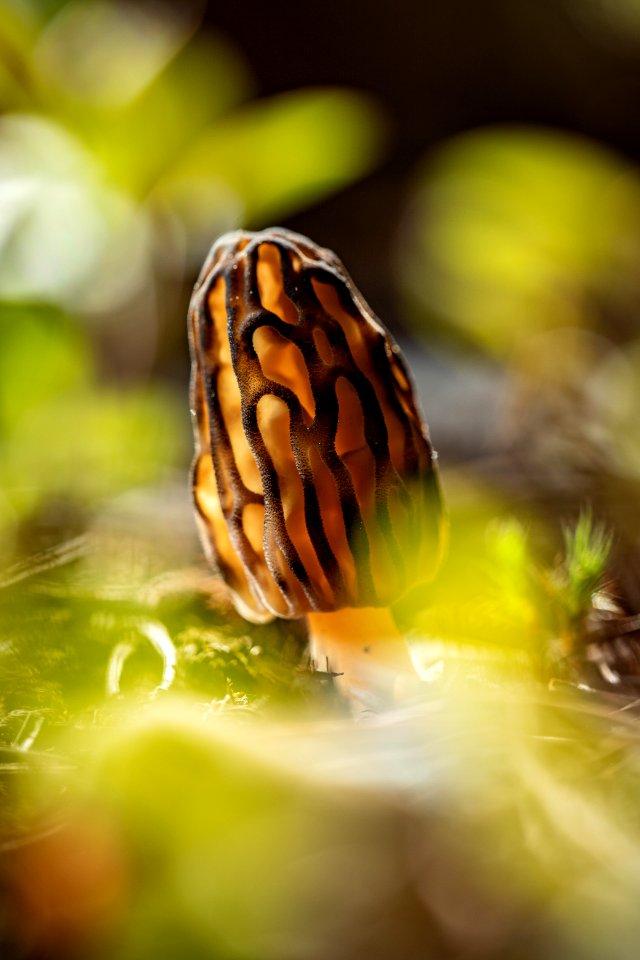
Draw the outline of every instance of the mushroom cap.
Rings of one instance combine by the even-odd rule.
[[[347,607],[386,606],[434,574],[442,550],[443,514],[434,452],[413,391],[410,374],[397,344],[363,299],[336,255],[298,234],[275,227],[258,233],[234,232],[221,237],[212,248],[195,287],[189,309],[189,334],[192,363],[191,402],[196,451],[192,472],[194,502],[204,549],[227,583],[238,610],[250,621],[262,622],[276,616],[291,618]]]

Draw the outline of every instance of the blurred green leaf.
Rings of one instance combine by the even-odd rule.
[[[75,310],[113,306],[139,289],[150,269],[148,230],[144,219],[126,196],[110,187],[86,150],[60,126],[36,116],[14,114],[0,118],[0,299],[37,299],[66,305]]]
[[[34,410],[50,402],[55,402],[62,393],[88,386],[93,366],[88,344],[68,317],[51,308],[13,306],[0,304],[0,435],[19,432],[24,418]]]
[[[33,91],[33,70],[31,62],[31,53],[38,31],[38,21],[27,9],[25,3],[3,1],[0,6],[0,109],[24,109],[31,106]]]
[[[400,263],[401,273],[422,324],[431,318],[492,352],[504,354],[530,332],[561,326],[597,326],[601,308],[607,301],[618,309],[627,309],[640,290],[635,264],[640,253],[640,177],[637,171],[613,154],[591,142],[551,131],[519,128],[492,128],[461,136],[441,149],[424,167],[409,210],[409,225]]]
[[[128,488],[161,481],[169,466],[184,462],[186,435],[182,413],[173,396],[157,388],[120,391],[94,388],[86,391],[71,391],[34,409],[26,416],[6,447],[3,459],[3,490],[18,517],[33,510],[47,497],[61,494],[90,507],[101,499]]]
[[[307,89],[284,94],[251,104],[222,121],[197,140],[160,186],[160,194],[167,199],[178,198],[184,207],[184,197],[199,194],[203,183],[227,184],[244,203],[244,222],[264,222],[275,216],[284,216],[299,206],[320,198],[366,172],[380,154],[384,134],[382,116],[370,99],[357,93],[334,89]],[[208,216],[206,207],[199,212],[199,220]],[[195,217],[197,207],[192,204]]]
[[[117,110],[70,111],[66,118],[79,132],[109,175],[111,181],[143,200],[161,175],[170,170],[197,136],[225,112],[242,100],[248,91],[249,83],[244,65],[227,43],[210,35],[196,35],[137,97]]]
[[[487,544],[487,571],[502,614],[511,623],[511,631],[505,631],[505,640],[510,632],[516,636],[533,622],[535,614],[531,588],[532,574],[534,565],[529,546],[527,532],[521,523],[514,518],[510,517],[489,523],[486,536]]]
[[[40,69],[54,87],[49,94],[102,108],[116,108],[126,105],[151,84],[192,35],[198,23],[189,6],[173,6],[172,10],[155,7],[103,0],[78,0],[64,5],[59,12],[44,28],[33,55]]]

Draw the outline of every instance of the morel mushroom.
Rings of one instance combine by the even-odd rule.
[[[191,400],[196,449],[193,471],[193,494],[201,536],[207,554],[228,585],[238,611],[251,621],[307,617],[312,657],[317,667],[338,674],[341,687],[366,703],[370,693],[375,701],[391,696],[399,676],[415,675],[406,645],[390,615],[389,604],[434,574],[441,552],[443,521],[435,458],[400,349],[362,298],[337,256],[302,236],[278,227],[258,233],[237,232],[222,236],[212,248],[194,290],[189,312],[192,367]]]

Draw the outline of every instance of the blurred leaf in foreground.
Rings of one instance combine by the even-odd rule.
[[[346,960],[424,957],[540,960],[561,955],[569,960],[603,960],[609,956],[630,960],[637,955],[640,827],[633,799],[638,793],[638,719],[625,712],[613,717],[597,703],[557,695],[542,698],[525,685],[482,686],[472,679],[446,687],[433,683],[420,709],[367,722],[275,723],[268,718],[232,718],[208,713],[196,702],[171,698],[135,715],[124,709],[106,729],[78,728],[60,741],[68,762],[23,753],[19,797],[27,820],[40,827],[2,857],[3,875],[14,909],[4,918],[9,957],[52,956],[143,960],[176,956],[315,960],[337,954]]]

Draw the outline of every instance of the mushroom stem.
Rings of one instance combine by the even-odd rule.
[[[347,698],[369,708],[376,709],[397,703],[402,694],[412,689],[419,677],[411,657],[406,640],[397,627],[388,608],[369,607],[365,608],[344,608],[334,612],[310,613],[307,617],[309,631],[310,655],[316,669],[333,673],[339,690]]]

